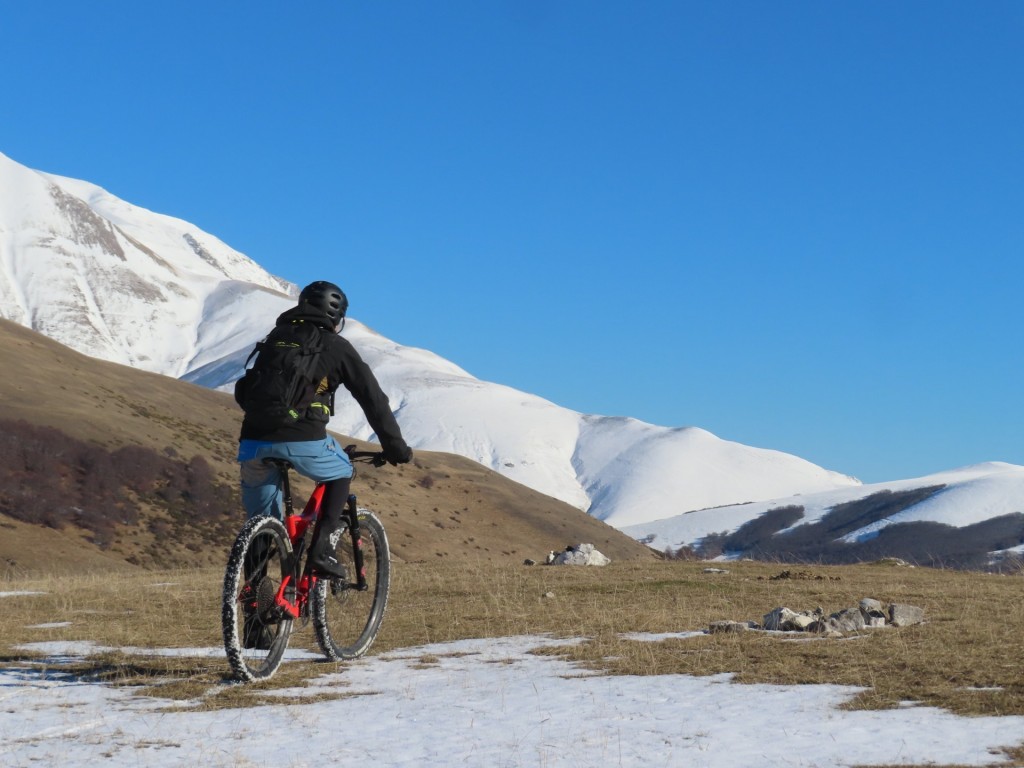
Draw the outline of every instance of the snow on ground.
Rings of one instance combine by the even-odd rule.
[[[315,681],[312,688],[281,693],[300,695],[326,691],[354,694],[338,700],[206,712],[134,695],[131,690],[73,678],[51,665],[21,665],[0,670],[0,761],[5,766],[56,764],[255,766],[313,766],[363,763],[381,766],[625,766],[701,766],[729,768],[745,765],[829,766],[926,763],[984,765],[997,761],[999,748],[1018,746],[1024,739],[1024,717],[958,717],[937,709],[910,707],[887,711],[841,711],[838,707],[857,693],[857,688],[826,685],[789,687],[732,684],[727,676],[704,678],[673,675],[648,677],[594,675],[557,658],[529,654],[531,649],[565,643],[540,636],[463,641],[399,650],[354,662]],[[66,653],[73,647],[32,646]],[[197,654],[219,653],[218,649],[194,649]]]

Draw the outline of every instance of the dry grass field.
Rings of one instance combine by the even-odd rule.
[[[864,687],[850,707],[884,709],[911,700],[964,715],[1024,715],[1024,577],[877,565],[802,568],[801,578],[775,579],[783,566],[748,562],[729,564],[727,574],[710,574],[697,562],[623,562],[600,568],[501,565],[482,561],[396,564],[390,609],[373,652],[450,640],[541,633],[587,640],[548,651],[609,674],[653,675],[734,673],[738,682],[787,684],[832,683]],[[144,649],[219,647],[220,571],[210,570],[94,575],[2,580],[0,590],[42,593],[2,598],[8,625],[0,649],[4,664],[41,656],[16,646],[46,640],[90,641],[105,649],[72,665],[80,673],[173,699],[201,699],[207,709],[258,704],[269,689],[288,687],[337,668],[317,662],[288,662],[271,682],[247,686],[229,685],[227,664],[221,656],[163,657],[145,655]],[[624,634],[698,631],[721,619],[754,620],[781,604],[799,611],[820,606],[830,613],[855,604],[863,597],[918,605],[926,611],[926,623],[910,627],[867,630],[844,639],[762,632],[717,634],[650,642],[627,639]],[[317,650],[310,627],[295,633],[292,646]]]

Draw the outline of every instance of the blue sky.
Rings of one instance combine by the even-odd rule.
[[[1024,244],[1024,4],[1013,2],[495,2],[446,2],[5,4],[0,52],[0,152],[29,167],[92,181],[132,203],[192,221],[288,280],[333,279],[347,289],[355,316],[400,343],[429,348],[478,376],[531,392],[582,412],[632,416],[665,426],[700,426],[726,439],[783,450],[870,482],[905,478],[990,459],[1024,464],[1022,285]]]

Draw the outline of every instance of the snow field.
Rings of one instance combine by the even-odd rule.
[[[925,707],[849,712],[837,708],[860,690],[827,685],[801,686],[737,685],[724,676],[701,678],[681,676],[629,677],[594,675],[556,657],[531,654],[530,650],[567,643],[545,637],[509,637],[421,646],[362,659],[321,677],[308,688],[277,692],[285,697],[339,692],[347,697],[305,704],[270,705],[238,710],[194,711],[194,705],[134,696],[131,690],[65,676],[51,665],[21,665],[0,670],[0,760],[6,767],[43,764],[171,766],[197,762],[207,766],[313,766],[369,760],[380,766],[611,766],[685,765],[728,768],[743,765],[829,766],[950,764],[987,765],[999,760],[998,750],[1024,743],[1024,717],[960,717]],[[73,646],[31,645],[47,652],[74,652]],[[191,655],[220,654],[220,649],[191,649]]]

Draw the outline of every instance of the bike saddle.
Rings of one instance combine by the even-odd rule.
[[[267,457],[262,460],[264,464],[276,466],[282,469],[289,470],[293,468],[292,464],[289,460],[275,457]]]

